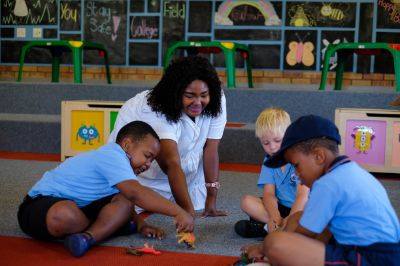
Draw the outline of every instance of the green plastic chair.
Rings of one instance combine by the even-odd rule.
[[[202,41],[201,41],[178,41],[180,42],[175,42],[169,46],[166,52],[165,60],[164,65],[164,71],[170,63],[172,56],[177,49],[183,49],[190,50],[195,49],[196,53],[218,53],[222,51],[224,53],[227,77],[227,88],[236,88],[235,73],[236,68],[235,65],[235,56],[236,52],[241,52],[242,57],[245,59],[247,72],[248,82],[249,88],[253,88],[252,73],[252,65],[250,55],[250,51],[247,45],[245,45],[233,42]]]
[[[31,41],[22,47],[20,61],[18,76],[17,80],[19,83],[22,79],[22,73],[26,55],[32,47],[46,48],[50,50],[52,55],[52,82],[59,82],[60,72],[60,66],[61,56],[63,52],[71,51],[73,60],[74,72],[74,83],[82,83],[82,58],[83,50],[98,50],[103,56],[106,69],[107,79],[108,84],[111,84],[111,76],[109,67],[108,54],[107,49],[101,44],[85,41],[52,40],[34,40],[36,41]]]
[[[389,51],[393,58],[394,63],[395,83],[396,92],[400,92],[400,44],[380,43],[341,43],[337,44],[329,44],[325,53],[322,73],[321,75],[320,90],[325,90],[326,84],[327,75],[329,70],[329,64],[331,56],[337,53],[338,57],[338,64],[336,70],[336,74],[334,90],[341,90],[342,86],[343,76],[345,65],[347,58],[353,53],[361,55],[376,55],[382,53],[382,49],[383,50]]]

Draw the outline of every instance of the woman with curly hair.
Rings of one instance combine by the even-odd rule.
[[[126,102],[122,107],[117,117],[114,129],[110,136],[109,141],[115,141],[115,137],[121,127],[134,120],[141,120],[147,122],[155,129],[161,140],[161,151],[149,169],[138,176],[139,183],[151,188],[169,200],[174,201],[194,217],[196,216],[195,211],[204,209],[203,216],[216,216],[227,215],[224,211],[217,210],[216,205],[217,192],[219,188],[219,162],[218,147],[226,122],[226,103],[219,78],[214,68],[206,58],[194,56],[177,59],[168,67],[162,78],[154,88],[141,92]]]

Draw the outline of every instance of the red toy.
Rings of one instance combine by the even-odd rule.
[[[163,254],[159,251],[155,250],[153,246],[150,247],[147,243],[145,243],[143,248],[139,248],[129,247],[127,251],[129,253],[133,255],[140,256],[143,254],[148,254],[159,255]]]

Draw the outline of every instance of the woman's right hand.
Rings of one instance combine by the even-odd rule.
[[[192,215],[182,209],[182,211],[177,215],[175,217],[176,228],[177,232],[193,232],[194,228],[194,219]]]

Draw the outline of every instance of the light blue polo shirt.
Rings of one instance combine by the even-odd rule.
[[[303,227],[315,233],[321,233],[327,225],[339,244],[364,246],[379,242],[388,243],[396,243],[400,241],[400,228],[399,221],[383,186],[377,179],[354,162],[348,162],[337,166],[320,178],[313,184],[307,204],[300,222]]]
[[[281,168],[270,168],[265,166],[264,164],[268,157],[267,155],[264,160],[257,184],[258,188],[264,188],[264,184],[271,184],[275,185],[275,189],[276,197],[279,203],[291,209],[296,197],[296,192],[297,186],[300,182],[298,176],[295,175],[295,171],[294,167],[290,164],[286,164],[283,172]]]
[[[98,149],[77,155],[68,159],[56,168],[46,172],[40,180],[33,186],[27,195],[34,197],[40,194],[46,196],[51,196],[69,199],[77,203],[78,207],[82,207],[87,205],[96,200],[120,192],[114,185],[127,180],[136,180],[136,177],[125,153],[118,143],[108,143]]]

